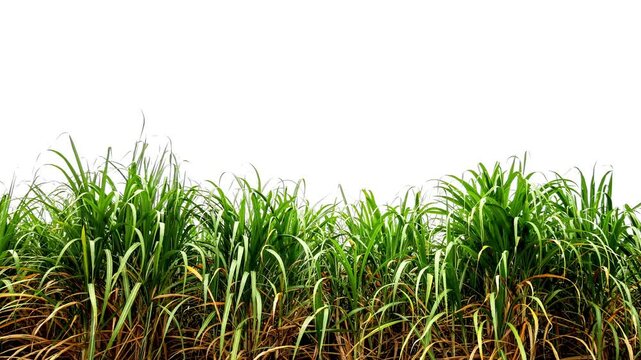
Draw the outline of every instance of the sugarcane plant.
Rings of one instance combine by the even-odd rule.
[[[19,197],[13,184],[0,197],[0,359],[585,359],[641,359],[641,223],[638,204],[614,205],[612,172],[586,174],[577,169],[571,176],[526,171],[526,157],[488,166],[483,163],[463,174],[435,180],[434,196],[414,187],[389,203],[380,203],[372,191],[363,190],[358,200],[349,202],[343,192],[333,201],[311,204],[305,196],[305,181],[264,182],[260,175],[196,182],[186,176],[169,147],[152,157],[147,142],[138,142],[126,161],[116,161],[110,150],[91,167],[70,138],[69,151],[51,150],[51,166],[59,175],[58,181],[35,179]]]

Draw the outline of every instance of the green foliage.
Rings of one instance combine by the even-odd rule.
[[[166,150],[153,160],[147,154],[147,143],[137,144],[127,165],[114,162],[110,150],[96,169],[85,166],[72,140],[70,155],[54,150],[56,168],[64,180],[55,187],[34,183],[26,195],[18,199],[10,191],[0,197],[0,358],[59,359],[283,359],[440,359],[551,359],[555,358],[634,359],[641,357],[640,329],[641,289],[641,225],[637,206],[614,207],[612,199],[612,173],[587,176],[579,170],[574,180],[556,174],[550,179],[535,181],[539,174],[527,172],[519,159],[489,167],[482,164],[460,177],[452,176],[438,182],[438,194],[429,200],[418,190],[410,190],[393,204],[381,205],[370,191],[363,191],[360,201],[310,205],[305,198],[303,181],[263,184],[257,172],[255,181],[237,177],[229,191],[214,181],[194,186],[183,176],[173,155]]]

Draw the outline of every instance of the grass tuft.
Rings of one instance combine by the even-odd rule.
[[[519,158],[492,166],[480,165],[462,176],[446,177],[438,183],[438,195],[427,199],[420,191],[410,190],[393,204],[381,204],[370,191],[363,191],[360,201],[309,205],[303,181],[264,184],[257,173],[255,181],[236,177],[233,190],[224,190],[216,181],[192,186],[181,171],[175,157],[167,150],[154,159],[147,155],[147,144],[137,144],[127,165],[112,161],[110,149],[101,164],[93,169],[84,164],[72,140],[69,153],[52,149],[57,161],[52,164],[64,180],[54,188],[33,184],[25,196],[15,197],[11,189],[0,197],[0,359],[445,359],[641,359],[640,327],[641,291],[641,224],[638,205],[613,206],[611,173],[586,175],[578,169],[573,179],[557,175],[538,183]]]

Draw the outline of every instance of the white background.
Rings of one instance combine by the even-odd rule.
[[[189,176],[197,180],[217,179],[223,171],[249,175],[253,163],[265,178],[306,178],[310,197],[335,196],[340,182],[353,197],[363,186],[374,190],[381,201],[391,201],[406,185],[424,185],[427,180],[474,167],[479,160],[490,164],[529,151],[529,170],[554,170],[568,175],[573,166],[615,170],[615,201],[641,202],[638,123],[641,111],[641,3],[574,1],[499,2],[317,1],[163,2],[3,2],[0,6],[0,181],[31,180],[34,171],[53,158],[45,150],[51,147],[67,150],[66,133],[71,134],[88,161],[99,157],[110,145],[120,157],[130,150],[140,131],[143,111],[146,118],[145,136],[157,147],[171,139],[174,151],[185,161]]]

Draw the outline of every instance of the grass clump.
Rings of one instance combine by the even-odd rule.
[[[171,152],[151,160],[145,143],[138,144],[128,164],[116,163],[108,152],[101,166],[86,168],[72,141],[70,155],[53,150],[58,159],[53,165],[65,180],[53,189],[34,183],[25,196],[15,197],[10,191],[0,197],[0,359],[527,359],[636,359],[641,357],[639,332],[641,301],[641,224],[636,206],[614,207],[612,200],[612,174],[586,176],[578,170],[576,182],[557,174],[537,183],[518,158],[507,165],[479,166],[462,176],[439,180],[437,196],[427,200],[418,190],[410,190],[394,204],[382,205],[370,191],[364,191],[360,200],[311,205],[304,197],[304,182],[282,182],[272,186],[238,177],[231,191],[214,182],[194,186],[185,180]]]

